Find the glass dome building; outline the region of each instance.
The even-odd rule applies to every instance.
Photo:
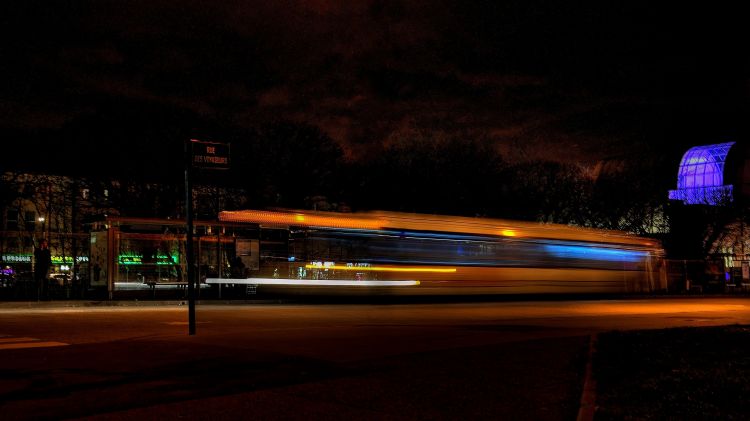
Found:
[[[733,200],[733,185],[725,183],[725,166],[729,152],[735,142],[725,143],[692,147],[684,154],[679,167],[677,181],[677,189],[669,191],[669,198],[673,200],[679,200],[686,204],[721,205]]]

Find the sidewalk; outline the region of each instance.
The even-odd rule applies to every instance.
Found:
[[[0,310],[21,309],[37,309],[39,310],[48,309],[98,307],[104,308],[109,307],[175,307],[188,305],[188,299],[176,299],[174,300],[61,300],[39,301],[0,301]],[[196,305],[233,305],[256,304],[272,304],[283,303],[286,301],[275,299],[269,299],[267,300],[196,300]]]

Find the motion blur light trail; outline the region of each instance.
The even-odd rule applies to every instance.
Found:
[[[663,249],[658,241],[621,232],[580,228],[556,224],[545,224],[493,219],[387,212],[343,213],[291,210],[261,211],[260,210],[221,212],[219,217],[222,222],[245,223],[258,235],[258,260],[250,262],[253,269],[242,273],[238,278],[251,277],[246,281],[233,282],[262,285],[263,292],[285,292],[282,286],[341,286],[353,281],[352,286],[372,286],[419,285],[414,288],[340,288],[307,288],[306,293],[324,292],[348,294],[354,290],[377,294],[433,294],[438,295],[491,294],[629,293],[658,291],[667,288],[663,273]],[[419,280],[417,284],[389,284],[382,281],[403,281],[404,273]],[[274,242],[268,242],[265,251],[263,238],[274,238]],[[265,285],[279,285],[275,289]]]
[[[396,267],[374,266],[357,266],[335,265],[307,264],[304,268],[311,269],[326,269],[350,271],[364,271],[387,272],[416,272],[439,273],[454,273],[458,270],[455,268],[444,268],[422,267]]]

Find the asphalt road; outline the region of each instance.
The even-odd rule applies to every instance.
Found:
[[[579,407],[590,334],[604,331],[750,323],[750,298],[704,298],[660,300],[492,302],[388,304],[291,304],[198,305],[196,336],[187,336],[187,307],[178,305],[65,307],[61,304],[0,303],[0,413],[4,419],[51,419],[74,418],[131,419],[135,417],[178,419],[238,418],[271,419],[575,419]]]

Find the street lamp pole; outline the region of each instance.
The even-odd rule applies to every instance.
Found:
[[[192,153],[191,146],[191,142],[187,141],[185,144],[185,197],[186,223],[186,266],[188,289],[188,301],[189,335],[196,335],[195,305],[195,293],[194,280],[195,278],[193,250],[193,199],[191,173],[192,161],[191,157]]]

